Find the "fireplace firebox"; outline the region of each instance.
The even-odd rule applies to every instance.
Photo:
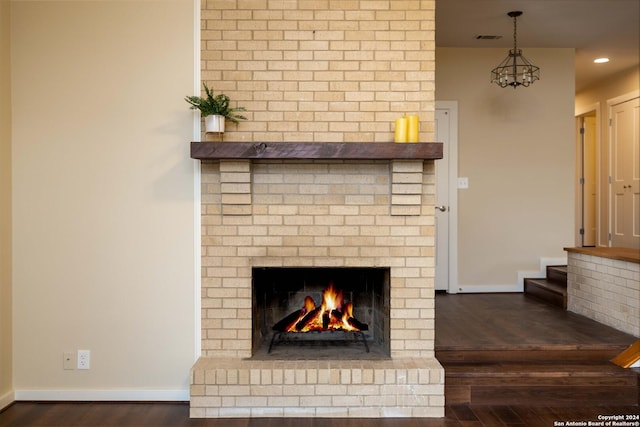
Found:
[[[389,268],[302,268],[264,267],[252,269],[253,358],[260,359],[277,358],[296,359],[371,359],[390,358],[389,282]]]

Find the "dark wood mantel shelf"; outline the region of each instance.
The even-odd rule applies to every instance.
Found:
[[[293,142],[191,142],[191,157],[201,160],[236,159],[312,159],[325,160],[329,159],[344,160],[392,160],[396,159],[431,160],[441,159],[443,155],[443,143],[337,143],[329,142],[325,143]]]

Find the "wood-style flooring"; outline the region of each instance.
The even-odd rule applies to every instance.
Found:
[[[535,427],[556,426],[558,422],[596,422],[603,416],[614,415],[632,417],[640,415],[639,407],[602,407],[568,408],[513,406],[480,406],[474,407],[466,405],[446,406],[446,418],[432,419],[407,419],[389,418],[383,419],[355,418],[269,418],[215,419],[190,419],[188,403],[38,403],[20,402],[12,405],[0,414],[0,427],[464,427],[491,427],[506,426]]]
[[[524,426],[540,427],[566,425],[589,425],[603,420],[602,416],[619,416],[636,425],[640,425],[640,405],[603,405],[579,404],[571,406],[517,404],[513,405],[479,405],[447,403],[444,419],[371,419],[295,418],[190,419],[188,403],[175,403],[17,402],[0,412],[0,427],[188,427],[400,427],[475,426],[479,427]],[[467,352],[488,358],[508,350],[515,354],[530,357],[530,351],[541,349],[582,354],[583,350],[592,355],[607,351],[612,347],[630,345],[636,338],[575,314],[528,299],[521,294],[461,294],[457,295],[437,295],[436,300],[436,352],[452,357]],[[593,393],[598,393],[598,386],[593,384]]]
[[[500,350],[556,348],[560,346],[570,349],[598,348],[604,345],[621,345],[625,347],[633,343],[637,338],[577,314],[527,298],[523,293],[506,293],[502,294],[437,294],[436,299],[436,323],[435,346],[436,350],[462,350],[467,349],[480,350]]]

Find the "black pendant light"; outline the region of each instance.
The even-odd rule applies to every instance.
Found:
[[[507,57],[495,68],[491,72],[491,82],[497,84],[503,88],[510,86],[514,88],[521,86],[527,87],[537,80],[539,80],[539,68],[528,61],[522,54],[522,50],[517,48],[517,17],[522,15],[522,11],[510,11],[508,16],[513,18],[513,25],[514,29],[513,34],[514,48],[510,49]]]

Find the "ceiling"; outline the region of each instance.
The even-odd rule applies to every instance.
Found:
[[[526,48],[575,48],[576,92],[613,74],[634,67],[638,67],[640,54],[640,0],[436,0],[436,47],[468,47],[487,48],[504,47],[506,58],[508,49],[513,48],[513,19],[506,15],[510,11],[523,11],[522,15],[517,20],[517,43],[529,60],[535,64],[535,60],[527,55]],[[475,35],[501,35],[501,40],[476,40]],[[609,57],[611,62],[604,64],[594,64],[593,59],[603,56]],[[487,70],[488,79],[491,70]]]

